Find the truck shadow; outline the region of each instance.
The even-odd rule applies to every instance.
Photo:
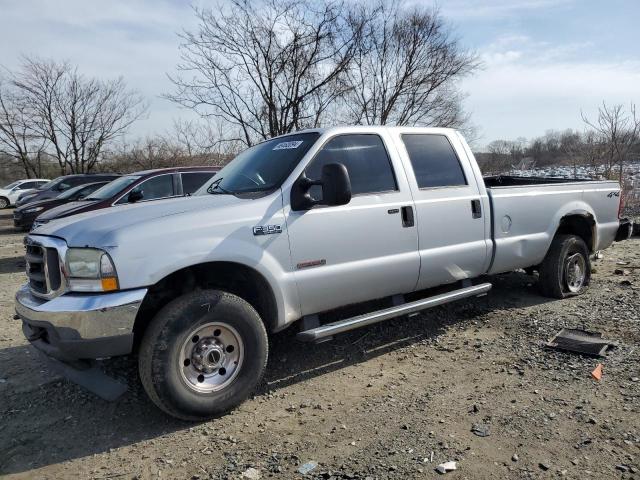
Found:
[[[0,274],[23,272],[25,271],[25,260],[23,255],[7,258],[0,258]]]
[[[128,358],[115,360],[117,371],[123,372],[130,385],[129,391],[117,402],[105,402],[80,387],[54,376],[43,367],[43,363],[32,347],[22,346],[0,350],[0,416],[3,420],[0,429],[0,474],[20,473],[140,443],[139,449],[144,449],[144,443],[173,432],[183,431],[186,436],[194,425],[169,418],[157,409],[147,398],[137,378],[135,358]],[[303,344],[296,341],[294,328],[273,336],[270,357],[265,378],[256,395],[262,396],[294,384],[324,375],[419,342],[435,340],[452,325],[465,325],[496,309],[507,310],[546,303],[550,300],[539,296],[531,287],[532,278],[522,274],[510,274],[492,278],[494,289],[489,296],[438,307],[414,317],[395,319],[338,336],[333,342],[317,345]],[[222,431],[229,418],[244,415],[241,407],[236,414],[210,421],[215,425],[218,421]],[[255,416],[248,415],[246,421],[250,423]]]

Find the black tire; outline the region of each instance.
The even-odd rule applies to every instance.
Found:
[[[0,197],[0,209],[4,209],[8,207],[10,203],[8,199],[4,197]]]
[[[544,296],[560,299],[582,294],[586,289],[590,281],[591,275],[591,268],[589,250],[583,239],[574,235],[563,235],[555,236],[549,249],[539,269],[539,289]],[[584,278],[580,287],[576,290],[575,286],[570,288],[565,274],[567,261],[576,255],[581,256],[584,264]]]
[[[252,393],[262,378],[268,359],[268,338],[264,323],[251,305],[236,295],[216,290],[201,290],[178,297],[161,309],[150,323],[143,337],[139,353],[139,372],[142,384],[152,401],[162,410],[172,416],[184,420],[196,421],[218,416],[236,407]],[[235,375],[228,385],[217,392],[195,392],[183,374],[181,365],[183,348],[194,329],[212,322],[227,324],[239,334],[243,343],[243,358]]]

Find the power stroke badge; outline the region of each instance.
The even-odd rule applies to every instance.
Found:
[[[253,233],[255,236],[275,234],[279,234],[283,231],[281,225],[265,225],[261,226],[253,226]]]

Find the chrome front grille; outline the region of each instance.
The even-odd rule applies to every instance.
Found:
[[[45,269],[45,248],[38,245],[27,245],[26,250],[26,273],[29,280],[29,284],[32,291],[37,294],[47,294],[48,292]]]
[[[35,295],[40,297],[49,298],[56,296],[61,293],[62,287],[62,277],[60,269],[59,252],[55,246],[46,246],[39,242],[37,243],[27,239],[26,244],[26,274],[28,278],[31,292]]]

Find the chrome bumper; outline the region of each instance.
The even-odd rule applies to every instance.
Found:
[[[130,353],[133,340],[133,327],[137,313],[148,289],[140,289],[104,294],[66,294],[47,300],[36,297],[31,294],[27,284],[18,290],[15,299],[15,309],[17,314],[23,321],[23,330],[28,340],[35,346],[49,355],[59,359],[67,360],[81,358],[99,358]]]

